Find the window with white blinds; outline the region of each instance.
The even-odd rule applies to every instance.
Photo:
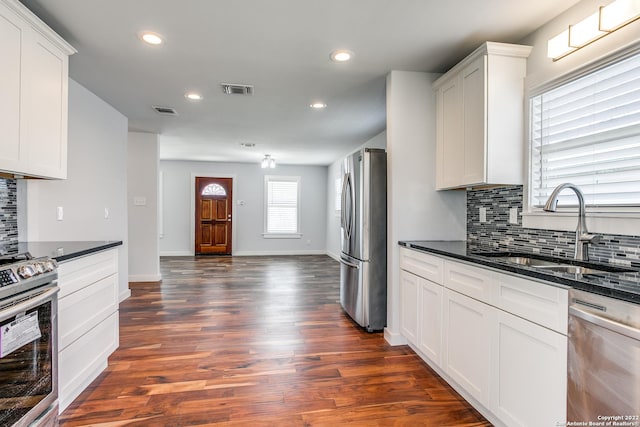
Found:
[[[532,97],[530,101],[530,144],[531,150],[530,205],[539,207],[544,205],[549,195],[557,185],[568,182],[575,184],[584,192],[586,205],[607,207],[624,206],[640,206],[640,53],[606,66],[570,82]],[[577,204],[574,192],[562,192],[559,205]]]
[[[300,177],[265,176],[265,234],[280,235],[289,235],[299,233],[299,211]]]

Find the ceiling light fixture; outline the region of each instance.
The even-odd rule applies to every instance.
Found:
[[[587,45],[640,18],[640,0],[616,0],[605,6],[599,8],[599,11],[591,15],[574,25],[569,25],[567,30],[565,30],[548,41],[548,49],[547,56],[555,61]]]
[[[269,154],[265,154],[265,156],[262,161],[261,164],[261,168],[274,168],[276,167],[276,163],[275,159],[270,156]]]
[[[353,56],[353,52],[352,52],[348,50],[334,50],[330,55],[330,59],[335,62],[345,62],[350,60]]]
[[[189,93],[185,93],[185,98],[186,98],[193,101],[198,101],[203,99],[203,97],[201,94],[194,92],[187,92]]]
[[[148,44],[153,45],[159,45],[163,43],[163,38],[159,34],[152,32],[146,31],[141,33],[140,32],[139,38],[143,41]]]
[[[310,103],[310,107],[318,110],[323,109],[327,107],[327,104],[325,103],[319,102],[315,102],[311,104]]]

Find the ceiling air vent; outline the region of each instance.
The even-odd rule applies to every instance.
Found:
[[[169,107],[155,106],[152,107],[158,114],[172,116],[176,116],[178,115],[177,111],[173,108]]]
[[[221,86],[225,94],[230,95],[239,95],[252,96],[254,93],[254,86],[245,84],[234,84],[222,83]]]

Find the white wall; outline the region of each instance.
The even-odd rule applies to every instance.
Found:
[[[342,178],[341,173],[341,165],[343,160],[352,152],[358,151],[355,149],[347,153],[341,158],[333,163],[328,167],[327,186],[327,219],[326,246],[327,254],[337,260],[339,259],[341,250],[340,227],[340,216],[339,205],[336,207],[336,179],[341,183]],[[386,149],[386,131],[383,131],[362,145],[359,149],[364,148],[375,148]]]
[[[124,244],[119,247],[119,291],[121,300],[129,296],[128,282],[127,193],[127,118],[71,78],[69,84],[68,145],[68,180],[19,180],[19,211],[22,215],[19,234],[21,240],[36,241],[89,241],[122,240]],[[64,220],[56,221],[56,209],[59,205],[64,208]],[[105,209],[109,211],[105,219]]]
[[[131,282],[157,281],[161,280],[159,265],[158,194],[159,145],[157,134],[129,132],[128,137],[128,198],[129,278]]]
[[[388,276],[387,326],[384,337],[390,344],[402,344],[404,340],[400,333],[399,257],[398,240],[464,240],[466,236],[466,195],[464,191],[435,191],[435,152],[436,148],[435,109],[435,96],[431,84],[441,75],[415,72],[392,71],[387,77],[387,139],[388,183]]]
[[[163,179],[163,190],[162,223],[163,236],[160,240],[160,255],[192,255],[194,251],[194,193],[193,184],[195,176],[233,177],[233,234],[232,251],[234,255],[303,254],[326,254],[326,222],[327,166],[299,166],[279,165],[274,169],[262,169],[259,164],[180,161],[160,161],[160,169]],[[302,239],[266,239],[261,235],[264,231],[264,175],[301,176],[300,224]]]
[[[566,29],[568,25],[577,23],[596,12],[603,3],[596,0],[583,0],[531,34],[520,42],[534,46],[527,63],[526,93],[527,99],[530,92],[555,82],[567,80],[596,65],[611,61],[611,57],[633,48],[637,50],[640,46],[640,20],[633,22],[554,62],[546,57],[548,40]],[[588,207],[586,220],[589,232],[607,234],[638,235],[640,228],[640,216],[628,213],[622,214],[613,212],[603,213],[592,213]],[[554,213],[530,212],[531,208],[527,206],[526,196],[523,216],[523,227],[571,231],[575,229],[575,213],[558,214]],[[528,170],[528,148],[525,164]],[[527,194],[527,183],[523,194]],[[526,184],[529,176],[525,176]]]
[[[640,31],[640,19],[586,46],[555,62],[546,57],[547,51],[547,41],[564,30],[571,24],[575,24],[592,14],[597,12],[599,7],[603,5],[602,0],[583,0],[534,32],[520,42],[534,47],[528,59],[527,66],[527,87],[535,86],[552,80],[604,57],[617,50],[623,49],[629,46],[638,44]]]

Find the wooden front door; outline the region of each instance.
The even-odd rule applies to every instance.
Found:
[[[196,177],[195,188],[196,211],[195,254],[210,254],[231,255],[232,251],[232,178],[218,178]]]

